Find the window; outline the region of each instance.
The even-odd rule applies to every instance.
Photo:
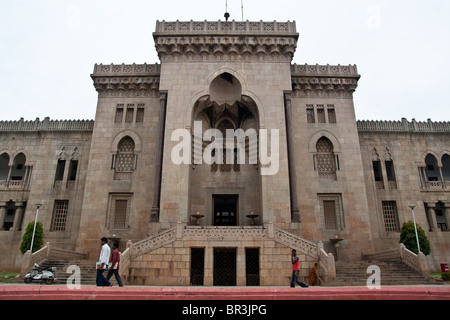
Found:
[[[399,230],[399,224],[397,208],[396,203],[395,201],[383,201],[382,204],[383,214],[385,229],[386,232],[398,232]]]
[[[134,153],[135,145],[134,140],[128,136],[126,136],[120,141],[118,145],[118,149],[117,153],[113,159],[113,163],[115,171],[114,180],[131,180],[131,173],[135,170],[136,162],[136,158]]]
[[[331,123],[336,123],[336,116],[335,109],[334,105],[327,105],[328,115],[328,122]]]
[[[325,229],[328,230],[337,230],[336,208],[336,202],[333,200],[332,200],[323,201],[324,220],[325,224]]]
[[[134,104],[127,104],[125,107],[125,104],[118,104],[116,109],[115,120],[114,118],[115,123],[124,123],[128,124],[139,123],[143,123],[144,121],[145,108],[145,104],[139,103],[136,108]]]
[[[307,107],[306,111],[307,113],[307,122],[310,123],[315,123],[315,122],[314,105],[308,104]]]
[[[373,161],[373,169],[375,181],[383,181],[382,174],[381,162],[379,161]]]
[[[55,176],[55,181],[62,181],[63,179],[66,162],[66,160],[63,160],[59,159],[57,163],[56,173]]]
[[[76,179],[78,167],[78,160],[72,160],[70,161],[69,174],[69,181],[75,181]]]
[[[333,145],[328,138],[323,137],[318,140],[316,146],[317,152],[315,156],[316,160],[317,169],[319,176],[320,180],[337,181],[336,170],[336,163],[335,156],[333,150]]]
[[[123,104],[118,104],[116,109],[115,122],[116,123],[121,123],[123,122],[124,106]]]
[[[389,186],[389,189],[397,189],[397,187],[395,173],[393,162],[394,161],[386,161],[385,164],[386,168],[386,172]]]
[[[327,230],[340,231],[344,229],[344,217],[342,207],[341,194],[318,194],[322,220],[321,218],[322,229]]]
[[[429,154],[430,155],[427,155],[425,159],[426,165],[426,171],[425,169],[426,176],[428,181],[434,182],[439,181],[439,173],[437,160],[433,155]]]
[[[55,200],[52,221],[50,230],[51,232],[58,231],[65,231],[67,218],[68,206],[69,201],[67,200]]]
[[[127,213],[127,209],[128,201],[126,200],[116,200],[115,203],[115,212],[113,225],[113,229],[124,229],[125,227]]]
[[[132,104],[128,104],[127,106],[125,120],[126,123],[132,123],[134,118],[134,105]]]
[[[317,113],[318,123],[326,123],[325,114],[324,106],[322,105],[317,105]]]
[[[110,205],[109,212],[108,225],[109,229],[114,230],[123,230],[127,228],[129,223],[129,219],[131,207],[131,203],[132,195],[130,194],[110,194]]]
[[[144,122],[144,110],[145,112],[144,106],[143,104],[139,104],[137,110],[136,119],[136,123],[140,123]]]
[[[334,104],[327,104],[325,109],[325,104],[320,104],[316,105],[316,108],[314,106],[313,104],[307,104],[306,107],[307,122],[310,123],[316,123],[316,117],[317,115],[317,123],[327,123],[327,122],[331,124],[337,123],[336,113]],[[315,114],[315,110],[316,109],[316,115]]]

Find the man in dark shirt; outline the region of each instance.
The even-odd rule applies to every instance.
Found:
[[[122,281],[120,276],[119,274],[119,270],[120,254],[118,250],[118,242],[114,242],[113,247],[113,251],[111,256],[110,263],[111,265],[107,275],[106,278],[109,281],[113,274],[114,274],[119,287],[123,287]]]

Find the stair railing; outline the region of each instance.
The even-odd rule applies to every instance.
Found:
[[[425,256],[422,252],[416,254],[408,249],[406,247],[403,243],[401,243],[399,249],[387,250],[371,254],[362,254],[362,260],[376,260],[380,261],[391,260],[400,260],[406,264],[417,272],[426,277],[428,277],[429,271]]]
[[[24,259],[22,263],[21,270],[21,276],[23,276],[30,272],[35,263],[39,265],[47,261],[51,257],[55,257],[60,259],[71,260],[76,259],[78,260],[87,259],[88,255],[87,251],[83,253],[73,251],[64,249],[56,248],[52,247],[48,241],[44,247],[37,251],[33,253],[29,250],[24,254]]]

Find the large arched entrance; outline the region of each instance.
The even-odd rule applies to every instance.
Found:
[[[259,117],[257,105],[252,99],[242,94],[242,88],[238,79],[229,73],[225,72],[216,77],[211,83],[209,95],[205,95],[195,103],[192,115],[192,133],[193,163],[189,179],[189,205],[190,209],[188,223],[210,226],[241,226],[258,224],[262,223],[261,196],[261,177],[258,162],[258,145]]]

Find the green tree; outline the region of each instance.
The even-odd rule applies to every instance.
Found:
[[[20,250],[23,254],[28,251],[31,247],[32,235],[33,237],[34,222],[30,222],[27,226],[25,232],[23,236],[21,245],[20,246]],[[33,250],[32,252],[35,252],[42,248],[42,247],[44,243],[44,238],[43,227],[41,222],[37,222],[36,227],[35,235],[34,239]]]
[[[411,221],[404,223],[401,229],[400,240],[399,242],[404,244],[406,248],[415,253],[418,254],[417,242],[416,237],[414,225],[415,224]],[[419,240],[420,249],[423,254],[428,255],[431,253],[430,243],[426,235],[424,230],[417,224],[417,232]]]

